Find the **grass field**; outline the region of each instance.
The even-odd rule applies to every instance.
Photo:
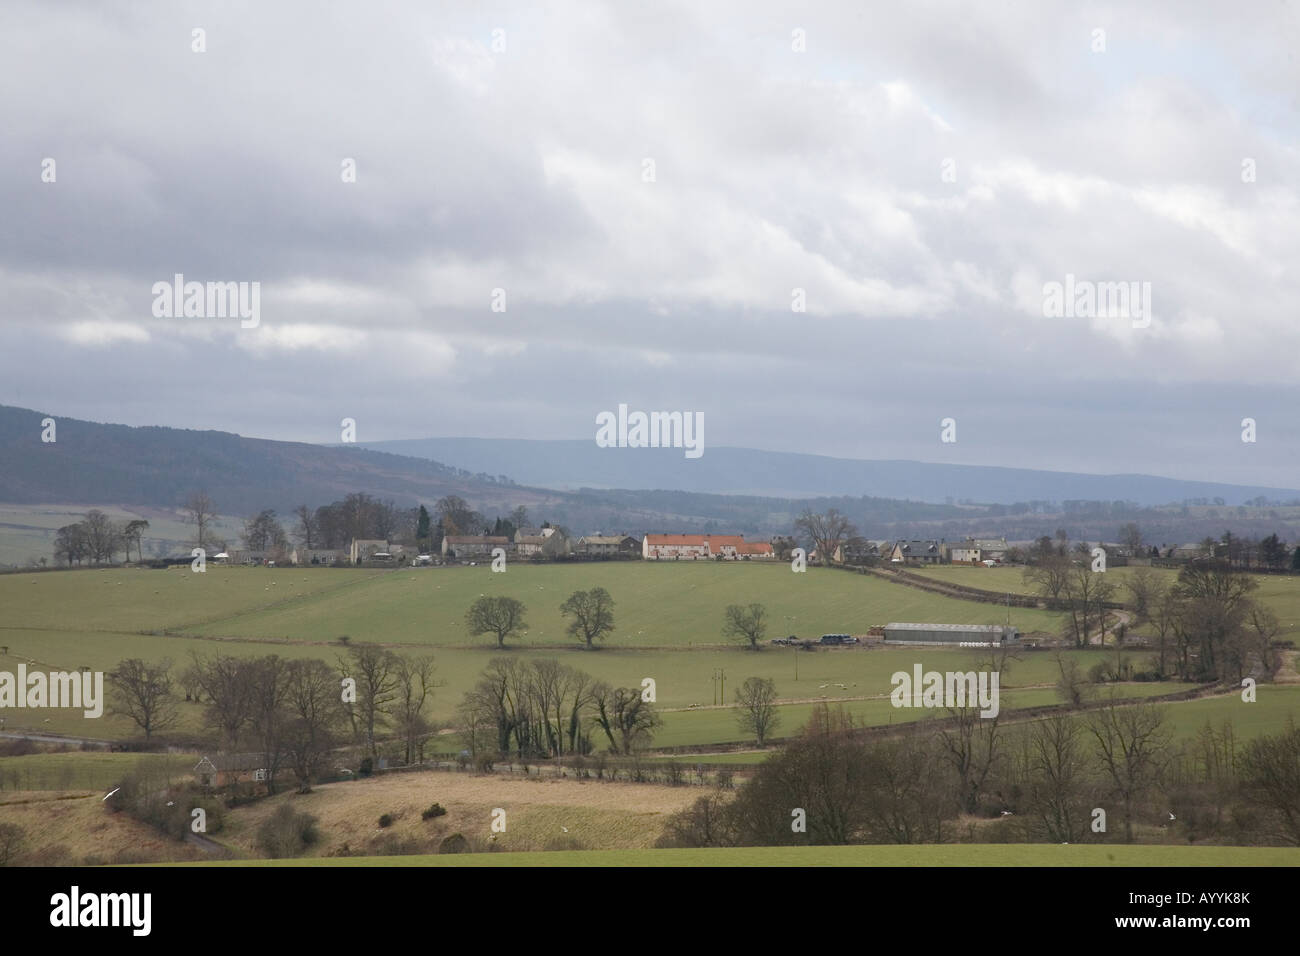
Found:
[[[322,858],[305,861],[309,865],[342,866],[555,866],[578,867],[623,866],[775,866],[881,866],[900,867],[923,866],[988,867],[1039,866],[1074,867],[1147,867],[1300,866],[1300,849],[1286,848],[1092,845],[1060,846],[1008,844],[956,844],[901,846],[750,847],[742,848],[567,851],[523,853],[503,852],[429,856]],[[295,859],[208,863],[215,866],[296,866],[304,863]]]
[[[164,772],[169,778],[178,780],[189,776],[198,760],[198,754],[141,754],[69,751],[61,753],[43,753],[0,758],[0,791],[105,790],[119,782],[123,775],[137,768]],[[0,804],[6,798],[0,792]]]
[[[653,677],[665,724],[656,742],[662,746],[742,741],[732,709],[715,709],[715,673],[725,673],[727,704],[746,677],[771,677],[782,700],[780,736],[798,731],[817,701],[843,701],[866,724],[883,724],[916,718],[923,712],[890,707],[891,674],[921,661],[927,670],[969,670],[980,655],[972,650],[868,647],[803,650],[766,646],[757,653],[721,639],[722,607],[759,600],[769,608],[769,637],[792,632],[811,637],[826,631],[864,632],[871,624],[897,620],[992,622],[1006,617],[1005,607],[951,599],[863,576],[818,569],[793,575],[785,565],[612,563],[587,565],[518,565],[499,575],[484,567],[382,571],[359,569],[278,569],[211,566],[203,576],[189,571],[114,570],[0,576],[0,671],[32,659],[42,668],[111,670],[125,656],[185,663],[193,653],[337,658],[345,651],[336,638],[387,644],[402,653],[434,653],[442,683],[430,710],[434,721],[449,722],[460,697],[497,651],[493,638],[470,638],[462,622],[465,609],[482,593],[511,593],[527,604],[530,630],[505,652],[521,659],[556,657],[612,684],[634,685]],[[564,634],[558,604],[572,589],[601,584],[615,597],[616,632],[592,653]],[[31,730],[117,740],[136,733],[128,720],[107,715],[91,722],[74,711],[0,710],[6,731]],[[1002,675],[1004,710],[1053,703],[1057,672],[1051,653],[1024,651]],[[1281,607],[1300,606],[1300,579],[1269,578],[1260,594]],[[1012,608],[1011,619],[1023,629],[1056,627],[1056,615]],[[1019,570],[951,567],[927,570],[974,580],[1019,574]],[[1246,723],[1263,728],[1294,708],[1265,706],[1263,699]],[[1130,696],[1169,693],[1182,684],[1129,684],[1123,691]],[[183,703],[181,730],[202,730],[202,707]],[[1111,652],[1097,650],[1077,652],[1085,669]]]
[[[1023,581],[1024,569],[1017,567],[993,567],[958,565],[942,565],[910,569],[923,576],[949,583],[1001,593],[1026,594],[1033,593],[1033,587]],[[1258,575],[1253,578],[1259,586],[1253,595],[1273,609],[1283,627],[1282,639],[1291,638],[1300,643],[1300,578],[1281,575]],[[1131,595],[1125,584],[1137,568],[1131,567],[1110,568],[1105,574],[1119,587],[1118,600],[1131,601]],[[1177,580],[1178,570],[1166,568],[1150,568],[1167,587]]]

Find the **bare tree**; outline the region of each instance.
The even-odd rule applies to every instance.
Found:
[[[206,715],[208,724],[216,727],[219,734],[219,745],[229,751],[237,749],[251,717],[253,704],[248,660],[222,655],[205,660],[195,654],[193,667],[197,684],[202,693],[208,700]]]
[[[1285,730],[1277,735],[1259,737],[1250,742],[1244,751],[1242,776],[1243,783],[1255,801],[1267,810],[1271,827],[1279,837],[1289,844],[1300,846],[1300,730],[1289,717]]]
[[[398,684],[396,655],[384,649],[372,646],[355,646],[350,649],[350,658],[340,659],[339,667],[343,677],[355,679],[356,700],[349,708],[354,731],[364,741],[372,757],[377,757],[376,728],[382,728],[389,711],[389,705],[395,698]]]
[[[1139,566],[1133,569],[1126,582],[1126,586],[1131,596],[1136,616],[1135,623],[1139,624],[1149,620],[1156,611],[1166,590],[1161,576],[1155,569]]]
[[[655,710],[654,705],[644,700],[640,688],[614,688],[602,683],[593,688],[593,698],[596,709],[595,720],[604,732],[612,750],[626,754],[648,744],[655,730],[662,722]]]
[[[724,624],[722,633],[724,637],[748,641],[750,649],[759,650],[759,643],[765,635],[767,626],[765,608],[762,604],[752,603],[747,606],[737,605],[730,605],[726,608]]]
[[[834,556],[840,545],[859,534],[857,529],[849,519],[833,508],[824,514],[817,514],[807,507],[794,522],[794,529],[812,540],[820,561],[824,565],[828,565],[834,560]]]
[[[1074,566],[1066,578],[1062,596],[1067,603],[1065,626],[1066,636],[1073,639],[1076,647],[1088,646],[1094,633],[1098,636],[1099,641],[1103,640],[1107,610],[1105,605],[1113,599],[1115,586],[1106,576],[1104,572],[1092,572],[1088,566]]]
[[[425,714],[426,708],[436,686],[434,658],[430,655],[409,657],[397,656],[395,663],[396,690],[393,714],[396,728],[402,736],[405,746],[405,762],[409,765],[416,756],[422,764],[425,739],[431,728]]]
[[[1045,544],[1035,564],[1026,568],[1023,574],[1023,580],[1032,587],[1039,596],[1055,599],[1060,598],[1068,578],[1074,567],[1073,563],[1067,558],[1059,554],[1052,548],[1050,539],[1044,538]]]
[[[1112,696],[1106,706],[1090,714],[1087,725],[1095,743],[1095,753],[1109,779],[1112,791],[1120,800],[1124,821],[1126,842],[1132,843],[1134,811],[1139,800],[1159,779],[1165,765],[1172,736],[1164,727],[1164,711],[1147,702],[1122,703]]]
[[[170,671],[170,661],[164,660],[155,666],[138,659],[124,659],[108,676],[115,695],[109,713],[129,717],[144,733],[147,741],[154,733],[168,729],[176,723],[178,716]]]
[[[750,677],[736,690],[735,701],[739,708],[738,721],[742,730],[755,735],[757,746],[763,746],[769,734],[780,723],[780,717],[775,704],[777,693],[774,681],[769,678]]]
[[[1138,524],[1134,522],[1128,522],[1121,527],[1119,533],[1119,542],[1127,548],[1130,555],[1136,555],[1141,551],[1143,544],[1143,536]]]
[[[1079,720],[1065,714],[1054,714],[1030,724],[1022,739],[1022,766],[1025,773],[1025,793],[1021,815],[1030,837],[1054,843],[1081,843],[1090,833],[1091,810],[1094,805],[1093,763],[1086,744],[1086,730]]]
[[[140,551],[143,534],[150,526],[149,521],[142,519],[135,519],[127,522],[122,533],[124,541],[128,544],[127,557],[128,562],[130,558],[129,546],[134,544],[137,554],[137,558],[141,563],[143,559],[141,549]]]
[[[319,545],[320,524],[317,514],[305,504],[296,507],[294,514],[298,520],[295,529],[295,533],[305,549],[310,550]]]
[[[1057,692],[1066,706],[1076,708],[1082,705],[1089,692],[1087,680],[1076,658],[1058,650],[1054,656],[1059,675],[1056,687]]]
[[[285,757],[284,734],[289,717],[286,705],[290,691],[290,679],[289,662],[274,654],[249,660],[246,670],[249,684],[250,706],[249,728],[263,758],[266,771],[266,788],[268,796],[274,794],[277,773]]]
[[[205,491],[198,491],[191,494],[183,506],[185,513],[184,521],[188,524],[194,525],[196,529],[196,545],[201,548],[206,548],[210,542],[210,526],[220,518],[212,501]]]
[[[526,609],[524,604],[517,599],[501,596],[480,596],[471,606],[466,614],[466,623],[472,635],[476,636],[486,633],[496,634],[499,648],[503,648],[505,639],[514,635],[526,627],[524,616]]]
[[[339,679],[333,668],[319,658],[292,661],[287,674],[286,707],[288,713],[283,736],[284,751],[297,781],[299,794],[310,792],[312,781],[320,776],[330,753],[337,744],[340,730],[346,718],[341,699]]]
[[[612,598],[604,588],[597,587],[587,591],[574,591],[559,608],[564,615],[573,617],[567,628],[568,634],[584,639],[587,649],[592,649],[594,640],[603,638],[614,629],[614,620],[612,610],[614,603]]]

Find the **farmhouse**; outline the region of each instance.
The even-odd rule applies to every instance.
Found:
[[[766,542],[745,542],[742,535],[684,534],[656,534],[645,536],[642,542],[642,557],[647,560],[708,560],[719,556],[725,560],[771,559],[775,556],[771,544]]]
[[[1020,642],[1020,634],[1017,628],[1008,625],[972,624],[889,623],[884,628],[884,642],[893,644],[946,645],[960,644],[997,645]]]
[[[266,779],[267,769],[270,764],[263,753],[245,753],[243,754],[220,754],[202,757],[194,769],[194,774],[201,786],[218,788],[242,782],[261,782]]]
[[[943,560],[944,552],[943,542],[935,540],[913,540],[909,541],[900,539],[895,544],[890,556],[893,563],[916,564],[939,564]]]
[[[587,535],[579,539],[575,549],[578,553],[594,556],[609,556],[621,554],[635,554],[640,548],[640,544],[635,537],[627,536]]]
[[[552,537],[556,531],[552,526],[541,529],[526,528],[517,530],[514,537],[514,544],[518,554],[522,557],[542,554],[548,538]]]
[[[290,556],[291,562],[296,565],[334,565],[344,563],[347,558],[347,553],[337,549],[311,549],[299,547],[293,550]]]
[[[949,548],[949,560],[954,563],[979,563],[991,560],[1000,564],[1005,558],[1009,547],[1005,538],[988,538],[968,537],[960,544],[955,544]]]
[[[444,558],[450,555],[458,559],[475,558],[490,558],[493,550],[498,547],[508,551],[513,549],[510,539],[504,536],[445,536],[442,541],[441,552]]]
[[[374,553],[390,553],[389,541],[381,539],[353,539],[349,551],[349,560],[353,565],[370,558]]]

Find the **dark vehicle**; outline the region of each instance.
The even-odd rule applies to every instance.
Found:
[[[819,643],[823,645],[850,645],[857,644],[858,640],[850,635],[846,634],[826,634],[821,637]]]

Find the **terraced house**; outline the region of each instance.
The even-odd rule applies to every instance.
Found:
[[[720,557],[724,560],[774,559],[774,550],[769,542],[745,542],[742,535],[682,534],[647,534],[642,542],[642,557],[646,560],[708,560]]]

